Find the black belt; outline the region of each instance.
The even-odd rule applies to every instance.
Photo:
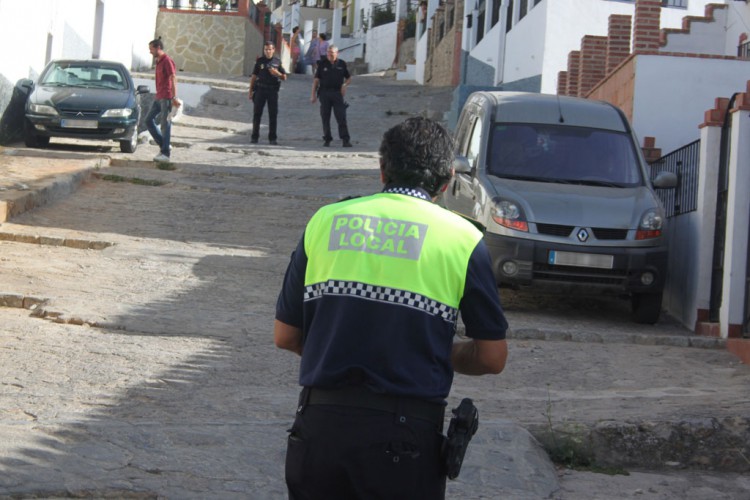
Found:
[[[281,86],[277,84],[267,84],[256,82],[257,83],[253,84],[259,88],[269,89],[278,90]]]
[[[375,393],[363,387],[348,387],[329,390],[316,388],[303,388],[302,400],[306,400],[306,405],[332,405],[345,406],[377,410],[425,420],[434,423],[442,430],[444,418],[445,408],[443,404],[410,397],[404,397]],[[307,396],[303,393],[307,391]]]

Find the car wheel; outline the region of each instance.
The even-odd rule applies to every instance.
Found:
[[[27,121],[24,128],[24,142],[27,147],[36,148],[41,148],[45,147],[49,144],[50,138],[46,136],[42,136],[38,135],[34,132],[33,126]]]
[[[131,140],[126,140],[120,141],[120,146],[121,152],[126,153],[135,153],[138,143],[138,137],[137,132],[135,129],[130,139]]]
[[[635,322],[641,324],[655,324],[658,320],[661,312],[662,298],[662,293],[634,293],[631,300],[632,310],[632,317]]]

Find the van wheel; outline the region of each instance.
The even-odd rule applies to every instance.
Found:
[[[631,300],[633,321],[640,324],[655,324],[658,320],[661,312],[662,298],[662,293],[634,293]]]

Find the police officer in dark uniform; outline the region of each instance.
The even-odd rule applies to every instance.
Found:
[[[343,142],[343,147],[352,147],[346,120],[346,109],[348,105],[344,101],[347,86],[351,83],[351,76],[344,61],[338,58],[338,48],[334,45],[330,45],[327,50],[326,58],[319,61],[314,76],[311,99],[312,104],[320,99],[320,112],[323,125],[324,139],[324,146],[329,147],[333,138],[331,132],[330,122],[332,109],[338,125],[338,133]]]
[[[269,126],[269,143],[273,145],[277,144],[278,94],[281,82],[287,79],[287,74],[279,59],[274,57],[275,47],[274,42],[266,41],[263,48],[264,56],[257,58],[251,77],[249,97],[254,103],[253,118],[253,125],[251,139],[252,143],[258,143],[260,123],[265,105],[268,104]]]
[[[453,142],[449,132],[437,122],[415,116],[385,132],[380,148],[381,193],[347,200],[322,207],[308,223],[303,236],[291,258],[277,303],[274,336],[276,346],[302,355],[299,378],[302,389],[297,414],[288,439],[285,474],[290,499],[444,499],[446,480],[441,454],[445,399],[450,392],[454,371],[468,375],[496,374],[502,372],[507,358],[506,325],[489,256],[480,231],[469,222],[432,202],[452,179]],[[453,342],[459,312],[469,340]]]

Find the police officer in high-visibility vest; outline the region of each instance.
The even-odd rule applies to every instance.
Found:
[[[268,142],[273,145],[277,144],[277,131],[278,97],[281,81],[287,80],[287,74],[278,58],[274,57],[275,47],[274,42],[266,41],[263,49],[264,55],[257,59],[251,76],[249,97],[254,103],[253,118],[253,124],[251,138],[251,143],[258,143],[260,124],[265,105],[268,104],[269,127]]]
[[[386,131],[380,147],[380,170],[383,192],[323,206],[310,220],[288,266],[277,303],[274,331],[275,345],[301,355],[299,380],[302,390],[296,416],[288,438],[285,473],[290,498],[321,499],[345,498],[444,499],[446,478],[441,462],[444,409],[455,372],[471,375],[496,374],[504,370],[507,354],[505,335],[508,326],[502,310],[488,252],[480,231],[467,221],[433,203],[452,178],[453,142],[448,131],[435,121],[416,116]],[[468,340],[453,342],[460,312]]]

